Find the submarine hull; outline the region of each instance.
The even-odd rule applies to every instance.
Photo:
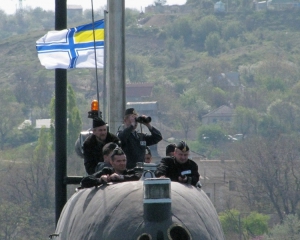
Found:
[[[223,240],[224,236],[217,214],[213,205],[207,195],[202,191],[190,185],[181,184],[176,182],[171,182],[171,201],[169,211],[164,212],[164,207],[157,202],[150,206],[144,204],[144,190],[143,181],[135,181],[104,185],[97,187],[78,190],[69,200],[65,206],[61,214],[55,231],[58,236],[54,239],[91,240],[169,240],[192,240],[206,240],[210,239]]]

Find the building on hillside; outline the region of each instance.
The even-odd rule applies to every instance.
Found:
[[[28,120],[24,120],[18,127],[18,130],[25,129],[27,127],[32,125],[32,121],[30,119],[26,119]]]
[[[267,10],[267,1],[259,1],[261,2],[254,1],[254,6],[256,11],[258,11]]]
[[[50,128],[51,124],[51,119],[36,119],[36,123],[35,128],[38,129],[43,128],[41,127]]]
[[[127,102],[131,102],[135,101],[137,102],[144,101],[152,96],[152,92],[154,85],[154,83],[133,83],[129,84],[126,84],[126,100]]]
[[[269,10],[300,10],[300,3],[293,0],[269,0],[257,2],[258,1],[254,0],[254,6],[256,11]]]
[[[192,12],[193,8],[191,6],[185,5],[162,5],[164,6],[158,5],[150,5],[146,7],[145,8],[145,13],[149,14],[162,14],[160,13],[169,14],[186,14]]]
[[[33,121],[29,119],[30,120],[23,120],[25,121],[21,123],[18,127],[19,130],[26,128],[26,126],[33,126],[37,129],[39,129],[43,127],[48,128],[50,128],[51,124],[51,119],[39,119],[33,120]]]
[[[225,4],[221,1],[219,1],[215,3],[214,6],[214,12],[217,13],[224,13],[226,11]]]
[[[230,123],[233,119],[235,112],[234,114],[234,109],[228,106],[224,105],[214,110],[213,110],[207,114],[206,113],[203,117],[202,115],[202,124],[205,125],[221,123],[221,122],[226,123]]]
[[[82,15],[83,11],[83,9],[81,5],[67,5],[67,16],[73,17],[74,16],[78,15]]]
[[[192,159],[198,164],[200,179],[202,185],[202,189],[208,196],[211,200],[218,212],[226,210],[230,208],[241,208],[242,203],[240,200],[239,195],[237,191],[237,181],[235,176],[232,176],[232,172],[237,166],[235,160],[200,160]]]
[[[135,109],[139,115],[146,115],[151,117],[152,119],[152,121],[157,122],[158,120],[158,105],[157,101],[152,101],[154,102],[127,102],[126,107],[127,108],[135,108]]]
[[[296,0],[268,0],[267,3],[267,5],[268,9],[273,10],[295,10],[300,9],[300,3],[295,1]]]
[[[213,86],[216,87],[217,87],[227,92],[229,92],[233,93],[238,91],[242,93],[243,93],[244,89],[244,87],[241,83],[240,80],[240,76],[238,72],[228,72],[226,73],[222,73],[212,76],[207,79],[208,82],[212,82]]]

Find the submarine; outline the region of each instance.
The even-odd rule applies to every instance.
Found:
[[[209,198],[201,188],[177,182],[173,182],[168,178],[156,178],[154,173],[156,166],[151,164],[143,164],[141,180],[117,183],[110,183],[90,188],[82,188],[78,187],[70,198],[66,201],[66,184],[78,184],[79,178],[67,176],[66,165],[66,86],[66,70],[56,69],[56,88],[55,111],[56,119],[55,136],[56,140],[55,164],[56,174],[55,178],[56,186],[56,228],[54,233],[49,235],[49,239],[62,240],[209,240],[221,240],[225,239],[217,213]],[[124,48],[124,35],[116,35],[124,30],[123,24],[124,16],[124,0],[108,0],[110,19],[109,50],[108,54],[109,64],[110,94],[108,107],[110,119],[110,127],[113,133],[119,124],[125,107]],[[66,0],[56,0],[56,29],[66,29]]]
[[[217,213],[212,203],[203,190],[192,185],[175,182],[171,182],[169,178],[155,178],[154,173],[147,177],[151,171],[155,169],[155,164],[144,164],[144,176],[139,181],[135,181],[116,183],[110,183],[96,187],[82,189],[78,189],[68,201],[63,210],[59,219],[53,239],[92,240],[206,240],[221,240],[225,239]]]

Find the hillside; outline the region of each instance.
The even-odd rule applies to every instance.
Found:
[[[214,15],[211,1],[187,0],[196,4],[188,14],[141,14],[136,11],[126,11],[126,82],[154,82],[152,96],[141,99],[145,101],[158,101],[158,123],[154,123],[163,133],[164,141],[159,142],[157,151],[162,157],[165,153],[166,141],[186,140],[190,148],[191,157],[199,163],[198,158],[208,158],[198,166],[204,190],[211,198],[213,203],[222,205],[222,210],[236,209],[241,212],[234,215],[243,222],[248,213],[276,214],[282,219],[289,214],[297,215],[299,208],[299,177],[300,89],[300,13],[292,10],[256,12],[247,6],[249,2],[235,1],[229,14]],[[23,12],[15,16],[0,15],[0,55],[0,145],[1,149],[0,166],[0,179],[4,187],[0,189],[0,239],[42,239],[54,232],[55,160],[56,156],[53,149],[53,137],[47,129],[37,130],[30,127],[21,130],[16,127],[26,118],[48,118],[54,106],[49,104],[54,95],[55,71],[45,69],[40,65],[34,43],[53,26],[53,13],[48,15],[40,9],[29,12]],[[70,119],[80,122],[77,113],[78,106],[84,129],[90,127],[91,119],[87,118],[91,100],[96,97],[95,71],[91,69],[67,70],[68,81],[75,93],[68,87],[69,102],[73,110]],[[83,160],[74,153],[74,144],[80,124],[75,129],[74,124],[69,129],[67,143],[68,157],[67,176],[81,176],[85,174]],[[224,118],[225,114],[213,119],[209,125],[206,116],[223,107],[233,114]],[[79,20],[67,19],[72,27],[82,24],[86,19]],[[99,85],[102,92],[103,70],[99,69]],[[73,194],[76,185],[69,185],[67,194]],[[239,233],[239,237],[254,237],[252,230],[250,234]],[[237,168],[224,166],[227,159]],[[233,140],[234,134],[238,134],[243,138]],[[234,81],[226,75],[239,76]],[[295,220],[295,230],[300,225]],[[240,195],[242,204],[237,204]],[[220,170],[215,171],[215,163]]]
[[[126,59],[131,61],[131,66],[141,70],[134,80],[127,73],[126,82],[147,81],[156,83],[152,100],[159,100],[160,112],[169,112],[170,98],[175,98],[184,91],[197,89],[199,97],[207,103],[210,109],[216,107],[207,94],[206,79],[215,74],[225,72],[236,71],[240,72],[243,85],[247,87],[248,76],[258,74],[254,70],[262,64],[274,61],[280,61],[292,66],[298,65],[300,57],[300,18],[298,12],[280,11],[282,12],[238,12],[225,15],[199,14],[194,13],[188,14],[157,14],[137,16],[139,24],[132,24],[126,27]],[[39,86],[44,93],[45,104],[50,101],[54,91],[54,70],[46,70],[41,66],[37,57],[35,46],[36,40],[45,34],[47,30],[38,30],[9,38],[0,42],[0,54],[6,57],[0,58],[0,84],[2,88],[8,87],[16,92],[28,93]],[[87,125],[86,113],[90,100],[94,98],[96,84],[94,78],[95,74],[93,69],[79,69],[77,70],[68,70],[68,81],[73,87],[77,95],[79,107],[83,121]],[[167,122],[176,129],[181,128],[169,117],[170,113],[162,116],[163,120]],[[213,44],[210,48],[205,41],[210,35],[215,37]],[[34,109],[40,100],[32,99],[28,103]],[[99,69],[100,91],[102,91],[102,69]],[[170,95],[164,92],[169,88],[174,93]],[[229,94],[227,101],[233,102],[235,101]],[[278,76],[286,73],[284,71],[276,73]],[[290,81],[288,76],[286,84],[290,86]],[[34,114],[40,114],[36,110]],[[288,69],[288,73],[293,73]],[[20,88],[17,92],[16,87]],[[254,72],[250,73],[249,69]]]

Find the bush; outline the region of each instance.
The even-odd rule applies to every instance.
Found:
[[[269,233],[264,235],[263,238],[265,240],[293,240],[300,239],[300,222],[299,218],[295,215],[287,215],[282,224],[277,225],[273,228],[271,230]]]

